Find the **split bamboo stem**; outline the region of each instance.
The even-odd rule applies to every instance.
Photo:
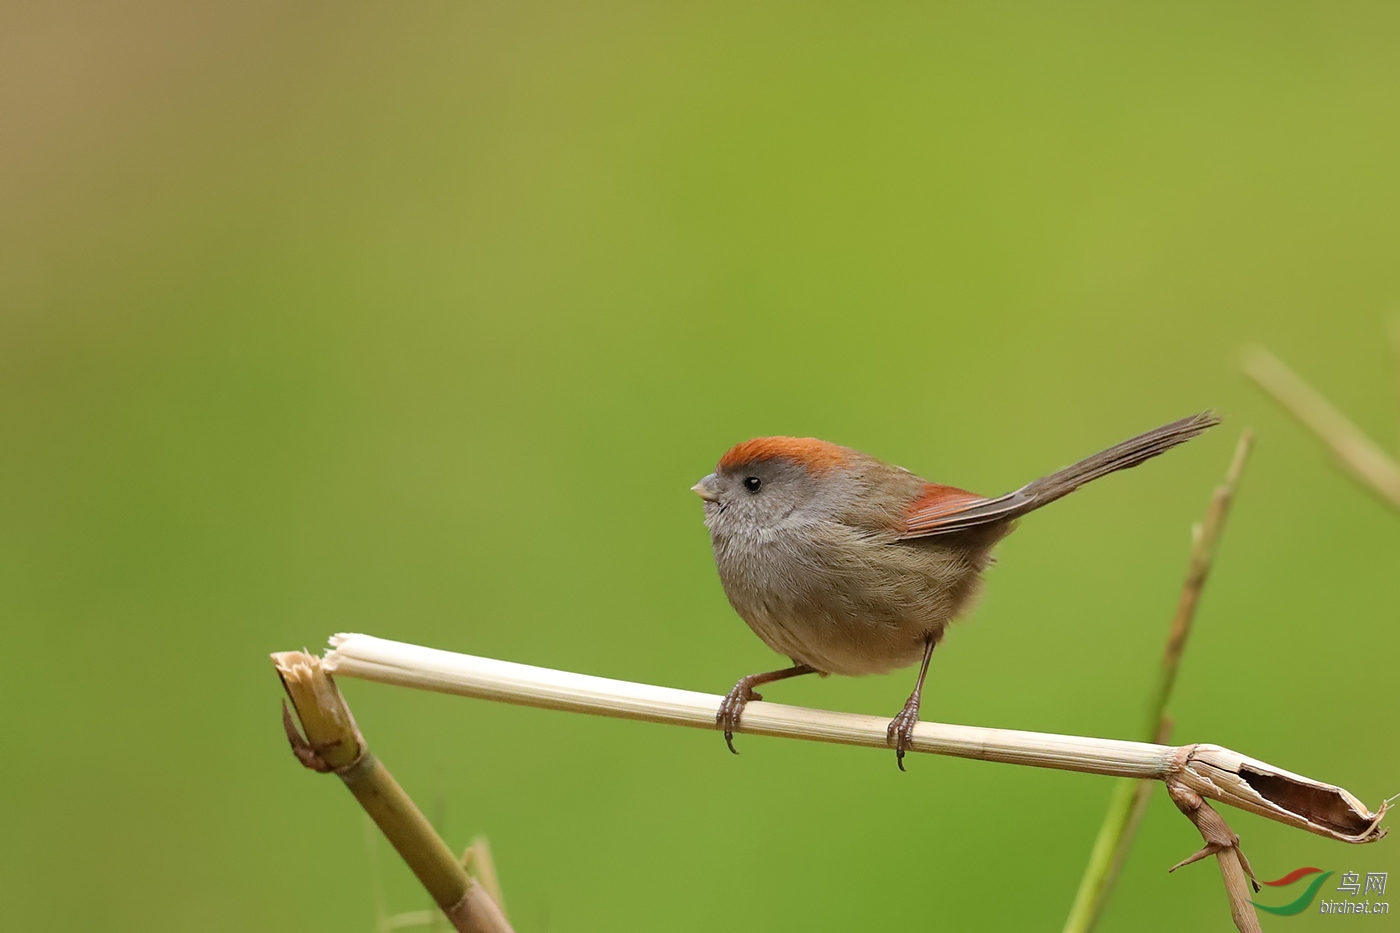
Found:
[[[1341,787],[1298,775],[1216,745],[1197,744],[1174,747],[1153,743],[921,722],[914,729],[911,751],[1113,776],[1170,780],[1205,797],[1332,839],[1352,843],[1369,843],[1385,834],[1380,824],[1386,805],[1374,812]],[[326,670],[342,676],[514,704],[715,730],[719,695],[610,679],[455,653],[358,634],[340,634],[331,639],[333,649],[323,658]],[[738,732],[887,749],[887,718],[754,701],[746,706]]]
[[[301,652],[282,652],[271,656],[306,736],[299,735],[284,705],[284,726],[295,756],[310,770],[336,773],[408,865],[459,933],[513,933],[509,923],[483,886],[471,877],[417,806],[380,761],[369,750],[349,708],[321,659]]]

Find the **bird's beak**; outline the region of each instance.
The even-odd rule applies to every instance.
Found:
[[[719,498],[718,492],[716,488],[716,475],[712,473],[704,477],[690,489],[707,502],[717,502]]]

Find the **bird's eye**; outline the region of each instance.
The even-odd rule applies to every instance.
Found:
[[[749,493],[757,493],[762,486],[762,480],[754,476],[749,476],[743,480],[743,485]]]

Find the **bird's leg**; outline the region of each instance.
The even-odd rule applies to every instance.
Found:
[[[808,665],[800,663],[785,669],[752,675],[741,678],[723,700],[719,708],[716,719],[718,725],[723,729],[726,742],[731,752],[737,754],[732,741],[733,730],[738,728],[740,717],[745,706],[750,700],[761,701],[763,697],[752,689],[756,686],[810,673],[816,673],[816,669]]]
[[[915,687],[900,713],[892,720],[887,729],[887,742],[896,748],[898,766],[901,771],[905,770],[903,761],[906,751],[911,747],[913,729],[918,721],[922,690],[934,648],[937,642],[936,636],[930,635],[925,638],[925,647],[922,662]]]

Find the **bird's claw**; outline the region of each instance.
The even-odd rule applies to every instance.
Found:
[[[919,703],[912,697],[899,713],[891,721],[887,729],[887,743],[896,748],[898,768],[905,772],[903,761],[905,754],[912,746],[913,730],[919,719]]]
[[[763,696],[753,690],[747,678],[740,680],[725,697],[720,705],[716,718],[717,725],[722,728],[727,746],[732,753],[739,754],[732,741],[734,730],[738,728],[744,707],[750,701],[761,701]]]

